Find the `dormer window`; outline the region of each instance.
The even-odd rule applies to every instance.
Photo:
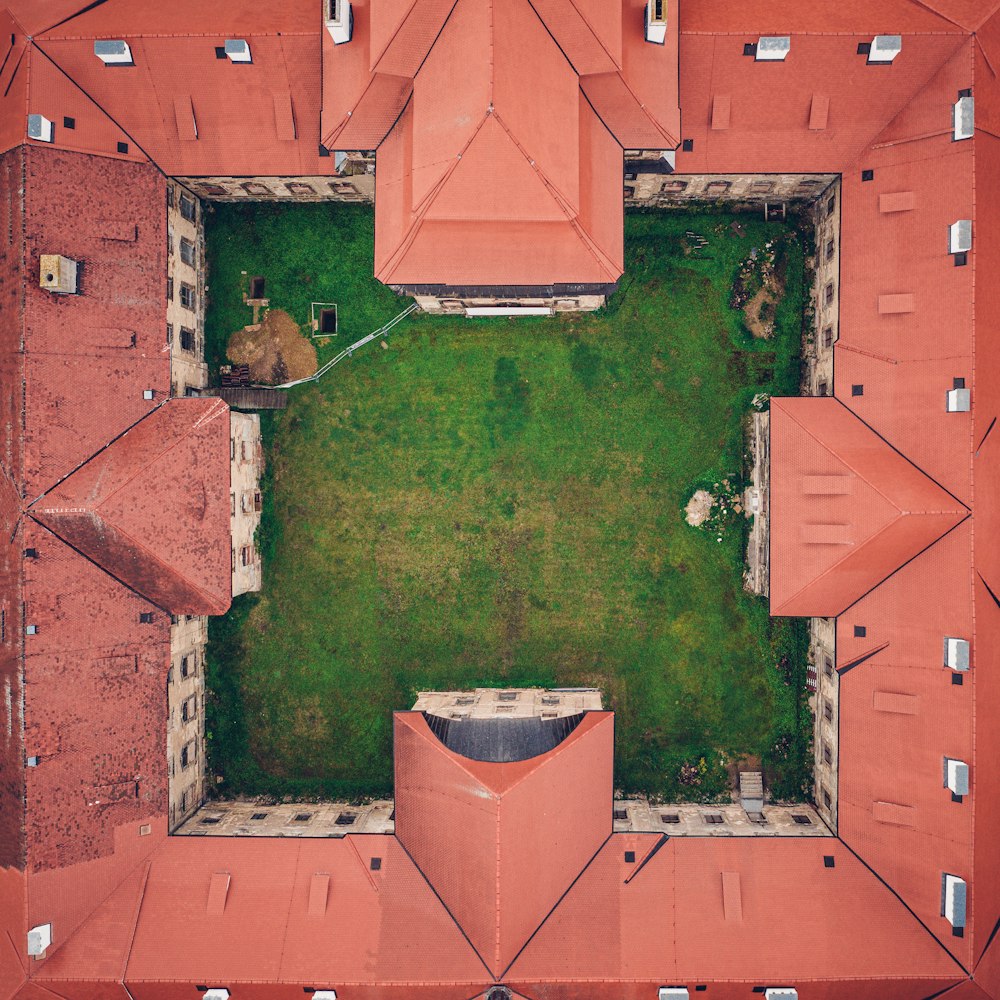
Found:
[[[129,44],[123,40],[94,40],[94,54],[107,66],[132,66],[134,63]]]
[[[790,36],[764,36],[759,39],[755,46],[755,61],[785,61],[790,50]]]
[[[667,23],[666,18],[666,0],[648,0],[645,9],[645,37],[648,42],[661,45],[665,43]]]
[[[873,40],[868,51],[868,64],[891,64],[900,53],[902,40],[900,35],[876,35]]]
[[[957,141],[972,138],[974,131],[974,98],[970,95],[959,97],[953,108],[953,139]]]
[[[969,670],[970,664],[970,645],[968,640],[946,636],[944,640],[944,666],[952,670],[964,672]]]
[[[324,0],[326,27],[335,44],[343,44],[350,41],[353,33],[353,14],[350,0]]]

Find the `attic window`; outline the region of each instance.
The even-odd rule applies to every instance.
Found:
[[[227,58],[226,50],[224,46],[215,46],[215,53],[216,59],[222,60]]]
[[[42,115],[38,114],[29,114],[27,132],[28,138],[33,139],[37,141],[50,143],[53,141],[54,131],[53,123]]]
[[[972,219],[958,220],[949,227],[949,253],[953,254],[970,251],[972,247]]]
[[[755,57],[756,61],[785,61],[790,50],[790,36],[762,36],[756,44]]]
[[[667,25],[666,20],[666,0],[648,0],[645,9],[645,37],[647,42],[661,45],[665,43]]]
[[[24,557],[33,559],[38,557],[38,553],[36,548],[31,547],[24,549]]]
[[[862,171],[861,178],[862,182],[866,182],[874,180],[874,169],[866,169]]]
[[[139,614],[139,622],[143,624],[151,624],[153,621],[153,612],[144,612]]]
[[[871,51],[872,46],[872,42],[860,42],[857,47],[857,55],[869,55]]]
[[[121,154],[127,154],[129,151],[129,146],[127,142],[118,141],[117,144],[117,152]]]
[[[812,820],[808,815],[802,814],[793,814],[792,816],[793,822],[797,825],[807,826],[812,824]]]
[[[252,63],[252,58],[250,48],[246,40],[242,39],[226,39],[224,46],[224,50],[227,57],[232,63]]]
[[[960,97],[953,107],[953,139],[957,141],[971,138],[974,131],[974,98],[969,94]]]
[[[63,121],[63,127],[70,130],[75,130],[75,117],[64,116]]]
[[[756,56],[756,43],[745,43],[743,50],[743,56]]]
[[[824,867],[829,868],[835,868],[835,856],[824,856]]]
[[[660,987],[658,991],[658,1000],[688,1000],[689,996],[689,992],[686,987],[673,986],[669,987]]]
[[[854,384],[851,391],[852,397],[860,397],[864,395],[864,388],[863,384]]]
[[[624,859],[625,863],[635,863],[635,851],[624,851]]]
[[[94,40],[94,54],[107,66],[130,66],[134,64],[130,48],[127,42],[123,40]]]
[[[854,625],[853,629],[853,633],[854,637],[858,638],[862,638],[866,637],[867,631],[865,626]]]
[[[898,35],[876,35],[870,46],[868,54],[868,64],[891,64],[901,51],[902,38]]]
[[[682,142],[682,152],[689,152],[693,151],[694,147],[694,139],[684,139]]]

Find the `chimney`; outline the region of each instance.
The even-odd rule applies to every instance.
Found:
[[[40,272],[39,283],[41,288],[56,294],[69,295],[78,293],[78,263],[74,260],[61,255],[44,254],[40,256]]]

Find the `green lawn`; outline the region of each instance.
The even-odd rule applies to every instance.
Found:
[[[265,556],[263,594],[236,599],[231,614],[210,624],[208,749],[224,793],[352,797],[391,790],[391,711],[410,707],[417,690],[523,685],[598,686],[617,715],[616,784],[678,800],[717,798],[725,789],[724,760],[740,753],[762,756],[776,794],[801,799],[811,774],[811,722],[804,698],[806,636],[803,623],[769,619],[765,602],[742,591],[743,519],[718,537],[687,526],[682,509],[696,485],[740,478],[744,467],[742,421],[756,392],[797,393],[803,300],[803,249],[786,227],[742,215],[743,238],[731,231],[732,215],[630,213],[626,221],[627,272],[619,292],[600,314],[514,321],[420,316],[403,321],[384,349],[374,342],[315,385],[294,389],[288,410],[264,418],[268,475],[260,543]],[[408,303],[372,280],[373,213],[365,205],[217,206],[207,221],[210,297],[207,328],[209,362],[219,363],[227,335],[248,321],[240,271],[265,275],[270,302],[305,323],[310,301],[338,301],[342,333],[320,352],[322,360],[380,325]],[[787,264],[788,293],[778,310],[776,339],[754,342],[728,301],[739,263],[769,239],[778,240]],[[682,237],[689,228],[709,238],[707,249],[686,254]],[[698,785],[681,785],[680,767],[705,760]]]

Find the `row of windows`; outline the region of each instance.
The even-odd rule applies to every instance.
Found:
[[[705,812],[701,817],[704,824],[711,825],[726,825],[726,820],[722,813]],[[676,825],[681,823],[681,817],[679,813],[662,813],[659,818],[664,825]],[[802,813],[793,813],[791,818],[796,825],[812,825],[812,821],[809,815]],[[619,808],[612,811],[614,820],[627,821],[628,817],[627,810]]]
[[[302,181],[286,181],[283,186],[289,195],[309,197],[324,193],[316,189],[312,184]],[[249,197],[270,197],[278,194],[276,190],[259,181],[248,181],[239,185]],[[333,195],[353,197],[358,195],[357,189],[350,181],[329,181],[328,186]],[[199,190],[209,197],[223,197],[232,193],[225,186],[206,182],[198,185]]]
[[[241,546],[239,553],[239,562],[242,567],[246,567],[250,565],[254,562],[254,547],[251,545]],[[235,572],[237,567],[237,551],[234,546],[232,549],[232,571]]]

